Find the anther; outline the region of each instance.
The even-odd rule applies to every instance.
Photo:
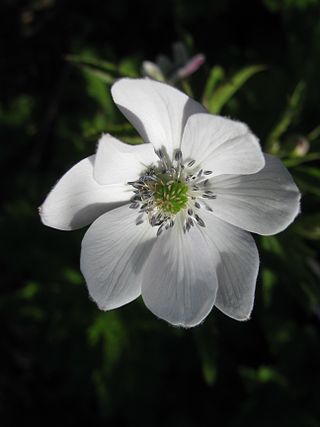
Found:
[[[200,226],[205,227],[205,224],[203,220],[196,214],[195,217],[197,221]]]
[[[203,199],[204,198],[211,199],[216,199],[216,195],[211,194],[207,194],[206,193],[202,194]]]
[[[176,161],[179,162],[181,161],[182,157],[182,151],[179,149],[177,149],[174,156]]]
[[[188,162],[187,167],[191,167],[195,164],[195,160],[192,160]]]
[[[133,209],[137,209],[139,207],[139,203],[137,202],[133,202],[135,203],[131,203],[129,206],[129,208]]]
[[[194,226],[194,224],[192,218],[189,217],[187,220],[187,224],[189,224],[189,226]]]
[[[139,225],[143,223],[144,222],[143,217],[143,215],[139,215],[136,220],[136,225]]]
[[[209,175],[213,173],[213,171],[207,170],[205,172],[204,170],[204,175]]]
[[[164,157],[164,152],[160,149],[158,150],[154,150],[156,155],[158,156],[161,161]]]
[[[159,236],[160,236],[160,235],[163,231],[163,224],[158,228],[157,233],[156,235]]]

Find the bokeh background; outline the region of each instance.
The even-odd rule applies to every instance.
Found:
[[[0,119],[1,169],[0,257],[1,269],[0,321],[0,422],[3,427],[20,425],[71,426],[87,423],[91,426],[231,426],[318,427],[320,423],[319,387],[320,383],[320,293],[319,289],[320,187],[319,153],[320,149],[320,0],[164,0],[158,1],[132,0],[2,0],[0,4]],[[174,81],[176,85],[207,105],[210,110],[246,122],[260,138],[265,150],[281,157],[293,175],[302,192],[302,214],[286,231],[274,237],[257,237],[261,258],[255,307],[250,322],[238,323],[214,309],[203,325],[191,330],[173,328],[153,316],[139,300],[115,311],[103,313],[89,300],[85,284],[79,270],[79,254],[83,230],[67,233],[47,228],[40,223],[36,210],[58,178],[76,162],[95,151],[97,139],[102,132],[110,132],[129,143],[139,143],[137,135],[113,105],[109,90],[113,80],[121,76],[141,76],[143,60],[167,62],[158,54],[164,54],[173,62],[173,50],[175,54],[175,71],[196,54],[203,53],[207,60],[193,75]]]

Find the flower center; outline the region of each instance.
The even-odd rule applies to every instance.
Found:
[[[169,180],[167,183],[166,180],[167,176],[165,174],[154,186],[154,197],[155,205],[161,210],[169,214],[176,214],[180,211],[187,206],[188,198],[188,193],[189,187],[183,182],[179,181],[175,181]]]
[[[140,178],[136,181],[127,183],[133,187],[134,194],[131,200],[130,208],[134,209],[138,209],[138,216],[136,220],[137,225],[141,224],[147,216],[149,222],[152,227],[158,226],[157,236],[161,234],[163,230],[174,226],[177,214],[182,219],[178,222],[183,224],[183,231],[187,233],[195,224],[205,228],[205,223],[198,213],[202,207],[212,212],[212,209],[208,202],[216,197],[213,193],[207,186],[209,180],[208,176],[212,174],[212,171],[203,170],[197,165],[195,160],[189,159],[185,162],[182,161],[182,153],[179,149],[175,151],[172,161],[164,151],[159,150],[155,152],[159,158],[158,164],[152,165],[141,174]]]

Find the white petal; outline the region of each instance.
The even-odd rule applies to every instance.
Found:
[[[133,125],[141,135],[145,142],[151,142],[157,150],[164,146],[167,150],[171,157],[173,149],[180,147],[183,130],[186,122],[191,115],[197,113],[205,111],[204,107],[178,90],[165,84],[147,79],[129,79],[125,78],[120,80],[114,84],[111,91],[114,100],[122,112]]]
[[[129,181],[133,181],[137,179],[143,170],[144,170],[152,163],[158,160],[158,159],[154,152],[152,144],[144,143],[146,144],[132,145],[126,144],[120,141],[108,134],[106,134],[100,138],[94,166],[94,178],[101,184],[124,184]]]
[[[220,261],[217,267],[218,285],[218,289],[215,304],[223,313],[237,320],[247,320],[250,316],[253,306],[256,282],[259,266],[259,257],[256,245],[253,238],[249,233],[223,221],[207,213],[202,213],[202,217],[205,222],[208,235],[213,247],[211,251],[213,256],[218,256]]]
[[[250,174],[259,171],[264,165],[264,158],[258,141],[245,124],[218,116],[207,114],[196,114],[189,118],[185,128],[182,144],[182,151],[185,159],[194,159],[202,169],[209,170],[213,172],[212,176],[224,174]]]
[[[121,185],[107,186],[100,185],[93,179],[93,165],[95,160],[95,156],[91,156],[81,161],[71,168],[58,182],[49,194],[42,205],[39,210],[42,222],[51,227],[63,230],[70,230],[80,228],[89,224],[102,214],[115,207],[120,205],[129,200],[132,194],[128,186]]]
[[[109,212],[98,218],[90,227],[86,233],[82,242],[81,261],[81,270],[86,280],[90,295],[101,310],[110,310],[128,303],[138,297],[141,292],[141,283],[144,265],[148,257],[155,238],[155,230],[146,221],[140,225],[136,225],[137,212],[126,205]]]
[[[210,202],[214,215],[234,225],[259,234],[266,235],[275,234],[285,229],[294,219],[299,212],[300,206],[300,193],[289,173],[278,158],[269,155],[265,155],[266,164],[264,168],[254,175],[222,176],[213,178],[210,182],[209,188],[216,194],[216,199]]]
[[[209,246],[204,232],[196,227],[191,229],[189,233],[183,234],[177,222],[173,229],[167,230],[157,239],[145,269],[142,287],[142,297],[148,308],[156,315],[174,325],[189,327],[199,324],[209,313],[214,305],[217,288],[217,280],[214,263],[211,258]]]

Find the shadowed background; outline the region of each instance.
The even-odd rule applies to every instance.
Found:
[[[252,426],[298,426],[315,427],[320,425],[319,393],[320,373],[319,362],[320,340],[319,244],[320,232],[319,195],[320,107],[320,2],[316,0],[163,0],[158,2],[121,0],[101,1],[38,0],[28,1],[2,0],[0,7],[0,120],[1,166],[0,261],[1,265],[0,312],[0,419],[3,426],[14,426],[27,421],[33,424],[73,426],[85,421],[94,426]],[[76,162],[95,151],[97,140],[102,132],[109,132],[129,143],[139,142],[136,134],[114,106],[110,96],[110,83],[120,76],[141,77],[142,60],[155,60],[159,53],[172,57],[172,44],[178,40],[184,43],[191,56],[199,52],[205,53],[206,62],[195,74],[177,84],[184,90],[193,91],[194,98],[206,101],[211,110],[246,122],[259,137],[266,150],[280,156],[288,166],[303,194],[302,213],[294,225],[276,237],[257,238],[261,259],[255,307],[250,322],[238,323],[214,309],[203,325],[191,330],[173,328],[153,316],[139,300],[115,311],[103,313],[89,300],[85,284],[79,270],[80,245],[84,230],[67,233],[43,227],[36,210],[56,180]]]

